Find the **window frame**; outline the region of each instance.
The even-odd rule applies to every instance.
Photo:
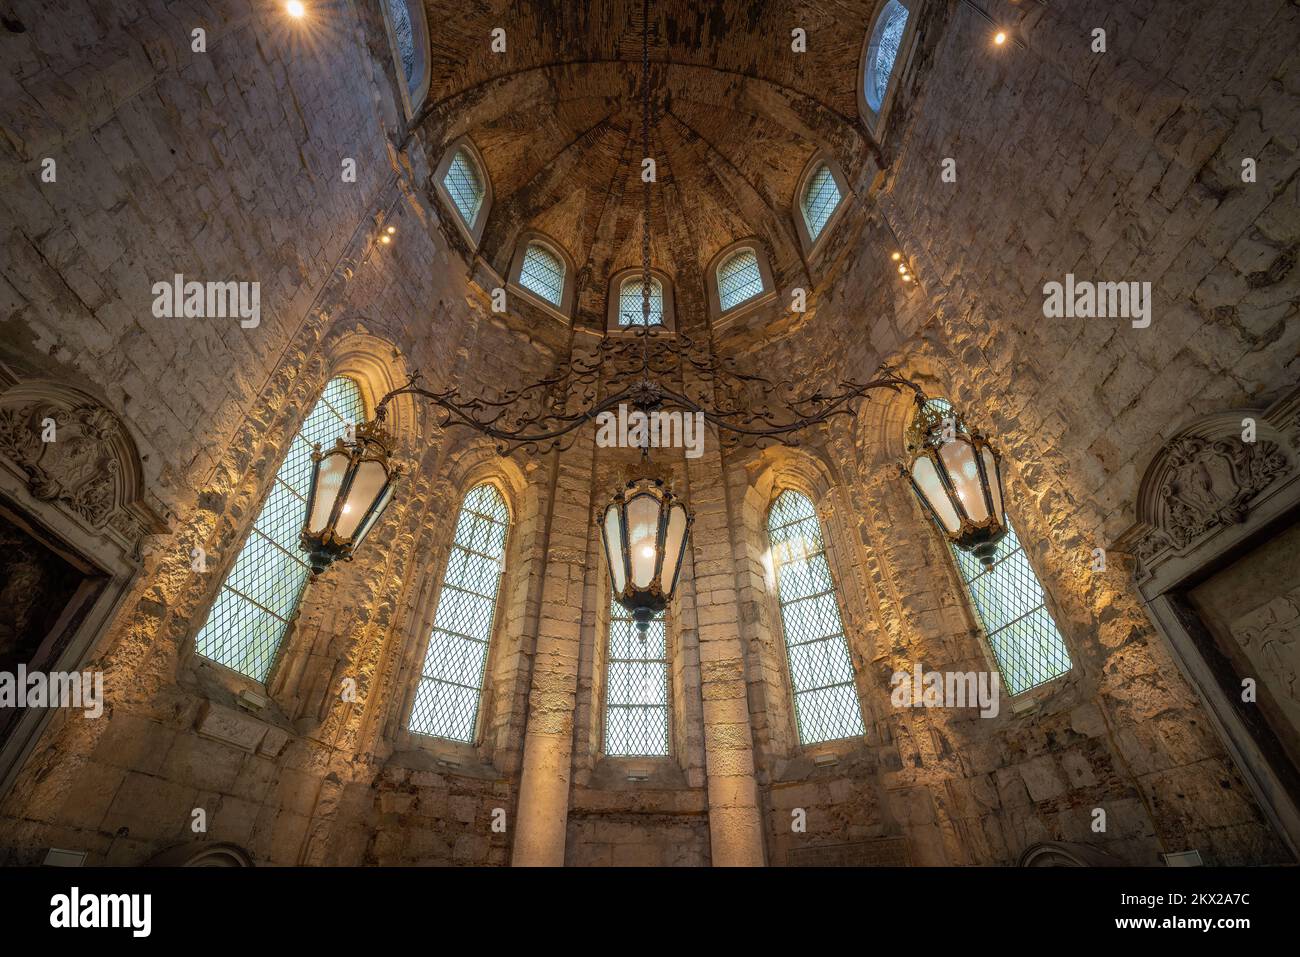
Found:
[[[345,371],[335,371],[327,375],[304,414],[294,424],[293,431],[275,465],[275,470],[270,479],[260,491],[255,511],[251,508],[248,519],[234,547],[225,549],[227,554],[218,571],[217,583],[206,604],[201,618],[197,615],[190,621],[194,628],[189,634],[189,654],[203,667],[214,668],[240,685],[260,693],[267,693],[276,685],[279,667],[284,658],[288,645],[295,635],[298,618],[311,578],[305,580],[292,609],[285,621],[285,627],[269,663],[265,678],[259,679],[201,653],[198,647],[198,638],[205,628],[240,557],[254,532],[254,527],[274,490],[275,484],[293,448],[293,440],[299,437],[310,415],[324,398],[326,390],[335,379],[348,379],[357,390],[367,422],[373,414],[373,401],[366,382],[358,375]]]
[[[546,312],[566,325],[571,323],[576,291],[576,270],[573,260],[564,247],[547,235],[536,231],[527,231],[519,235],[512,259],[507,285],[508,290],[523,297],[526,302]],[[564,277],[560,304],[556,305],[521,284],[520,279],[527,250],[533,244],[539,245],[558,258],[564,267]]]
[[[846,212],[852,192],[839,164],[827,152],[819,151],[811,157],[797,183],[792,204],[796,229],[805,256],[812,258],[823,250],[827,240]],[[828,169],[840,194],[839,201],[815,238],[811,235],[803,203],[803,199],[808,185],[823,165]]]
[[[457,501],[456,513],[449,526],[441,560],[429,573],[433,578],[432,586],[425,589],[427,597],[416,619],[420,622],[408,690],[403,700],[399,727],[402,740],[412,746],[459,756],[471,754],[483,745],[487,730],[485,722],[489,688],[495,656],[502,643],[498,633],[504,625],[502,606],[508,591],[516,517],[510,496],[501,482],[492,477],[480,477],[467,483]],[[455,534],[460,513],[469,494],[482,485],[491,486],[500,498],[507,512],[507,519],[500,572],[497,579],[492,620],[488,629],[488,636],[470,741],[466,741],[413,730],[410,724],[421,682],[424,678],[423,667],[436,626],[438,608],[446,583],[448,569],[456,547]]]
[[[416,58],[416,69],[410,81],[406,80],[404,67],[394,25],[389,10],[390,0],[383,0],[380,4],[382,18],[392,57],[396,82],[406,120],[413,118],[426,98],[430,85],[431,73],[429,59],[430,41],[426,17],[423,5],[419,0],[397,0],[405,4],[412,29],[412,40]]]
[[[732,243],[718,251],[709,262],[706,272],[706,279],[710,314],[715,326],[729,323],[775,300],[777,293],[765,244],[756,237],[749,237]],[[721,305],[718,274],[721,266],[733,256],[746,249],[754,251],[764,289],[752,297],[725,309]]]
[[[868,20],[859,61],[857,84],[857,99],[860,116],[878,143],[883,141],[886,125],[900,86],[911,67],[917,43],[917,26],[925,5],[925,0],[893,0],[908,10],[908,18],[886,89],[879,110],[873,109],[867,101],[865,86],[868,73],[872,39],[879,21],[891,0],[878,0]]]
[[[618,335],[635,336],[637,330],[645,327],[637,325],[624,326],[619,323],[622,285],[631,280],[641,280],[643,273],[642,267],[629,267],[615,272],[611,277],[608,288],[607,301],[607,332]],[[667,274],[661,270],[651,267],[650,272],[652,280],[657,280],[661,285],[663,292],[663,319],[661,327],[650,327],[650,335],[661,335],[675,332],[675,299],[673,285]]]
[[[762,514],[761,534],[768,553],[771,557],[772,588],[768,590],[772,619],[776,626],[781,648],[780,656],[781,670],[784,679],[794,751],[832,752],[844,747],[862,743],[867,732],[867,710],[864,705],[860,671],[853,659],[853,647],[849,639],[842,582],[834,567],[837,547],[831,537],[818,502],[818,496],[801,485],[779,484],[774,486],[767,507]],[[780,596],[780,566],[776,559],[771,534],[772,511],[778,499],[786,492],[798,494],[811,504],[821,538],[822,550],[831,582],[843,640],[853,676],[851,684],[863,729],[863,733],[814,741],[802,740],[798,706],[783,603]]]
[[[433,177],[434,186],[438,194],[452,212],[452,218],[473,250],[477,250],[483,235],[494,198],[491,180],[481,153],[467,134],[451,142],[445,150]],[[484,193],[473,223],[465,221],[455,200],[445,186],[444,180],[457,154],[462,151],[466,152],[475,166],[483,185]]]

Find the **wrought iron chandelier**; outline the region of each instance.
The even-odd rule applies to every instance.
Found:
[[[397,472],[391,466],[392,440],[382,428],[389,403],[401,395],[421,396],[442,410],[441,427],[462,426],[490,438],[502,455],[522,450],[534,455],[570,449],[582,427],[623,404],[645,414],[663,410],[697,414],[713,426],[723,445],[794,444],[800,435],[839,416],[855,416],[860,402],[873,391],[911,389],[922,412],[927,399],[918,385],[892,371],[883,369],[868,381],[842,380],[830,391],[799,392],[796,383],[751,373],[678,329],[674,335],[654,335],[663,325],[651,321],[651,180],[643,177],[641,254],[642,320],[629,337],[605,336],[593,352],[561,359],[548,376],[492,397],[465,395],[458,388],[425,389],[418,373],[380,399],[372,422],[358,429],[354,442],[340,440],[332,452],[314,454],[315,473],[301,540],[316,574],[337,559],[348,559],[390,501]],[[648,467],[649,446],[641,448],[642,474],[617,491],[601,514],[601,533],[615,595],[644,633],[654,615],[667,605],[675,590],[692,521],[690,510]],[[984,440],[963,433],[958,451],[920,443],[907,474],[914,489],[957,545],[982,552],[1005,533],[996,454]],[[651,115],[648,0],[643,0],[642,47],[642,146],[649,158]],[[967,483],[970,462],[987,508],[981,512]],[[959,517],[955,533],[949,523],[953,509]],[[936,490],[954,492],[958,498],[941,498]]]

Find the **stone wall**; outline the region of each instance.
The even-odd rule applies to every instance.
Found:
[[[21,376],[59,378],[104,399],[139,444],[147,492],[171,530],[148,541],[137,578],[84,666],[103,669],[109,705],[104,721],[54,720],[0,807],[0,862],[38,862],[48,846],[86,848],[91,863],[136,864],[194,838],[192,811],[206,811],[204,840],[237,843],[259,864],[1010,864],[1038,840],[1084,841],[1126,862],[1158,865],[1160,853],[1197,848],[1209,863],[1273,863],[1287,858],[1137,600],[1129,558],[1114,552],[1101,575],[1088,566],[1131,523],[1139,473],[1164,438],[1200,412],[1268,402],[1298,378],[1295,3],[992,4],[1025,44],[993,49],[968,7],[931,0],[919,30],[917,61],[880,137],[884,174],[865,161],[854,173],[860,198],[811,262],[782,264],[782,284],[810,283],[810,311],[790,313],[786,294],[718,337],[717,347],[807,383],[867,378],[883,363],[900,367],[994,434],[1008,461],[1010,511],[1074,659],[1071,674],[983,719],[971,711],[893,709],[888,697],[895,670],[987,670],[990,658],[949,553],[895,474],[909,398],[884,398],[815,435],[800,454],[722,449],[711,432],[704,458],[670,463],[697,516],[681,590],[669,613],[674,747],[641,785],[602,751],[601,676],[609,589],[592,520],[627,457],[596,448],[589,433],[560,455],[495,457],[489,444],[440,425],[431,407],[399,400],[392,416],[409,467],[403,493],[357,558],[310,585],[259,712],[240,706],[238,692],[258,689],[195,657],[192,641],[299,422],[331,374],[357,375],[371,400],[418,368],[428,384],[516,385],[591,341],[535,308],[490,312],[491,269],[472,254],[427,182],[448,135],[461,132],[450,97],[434,114],[436,134],[408,134],[374,8],[345,5],[328,43],[307,46],[268,10],[229,3],[201,13],[171,4],[89,6],[77,16],[20,3],[2,120],[1,356]],[[499,482],[513,516],[478,740],[461,747],[404,731],[461,495],[483,480]],[[861,740],[799,746],[765,536],[767,507],[783,486],[806,490],[821,512],[867,729]],[[151,284],[174,275],[262,282],[262,323],[153,317]],[[1152,282],[1153,321],[1044,319],[1042,285],[1065,278]],[[600,275],[583,274],[583,316],[601,325]],[[889,253],[898,250],[919,281],[901,284]],[[215,559],[207,577],[189,568],[196,545]],[[1106,27],[1110,53],[1089,51],[1092,27]],[[1257,182],[1240,181],[1241,158],[1257,159]],[[357,159],[357,182],[341,181],[342,157]],[[683,259],[677,282],[698,281],[698,265]],[[189,48],[195,26],[207,29],[207,53]],[[942,158],[956,159],[957,182],[941,182]],[[45,156],[58,162],[54,184],[38,177]],[[703,301],[697,289],[678,296],[682,312]],[[342,679],[356,679],[357,701],[339,697]],[[1107,811],[1107,831],[1093,832],[1094,809]],[[474,106],[498,122],[501,102]]]

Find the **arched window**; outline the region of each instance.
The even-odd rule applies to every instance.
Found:
[[[897,0],[888,0],[877,16],[866,55],[864,70],[864,94],[867,104],[874,114],[881,111],[906,29],[909,16],[909,9]]]
[[[454,537],[437,602],[433,629],[430,635],[408,725],[411,732],[470,743],[474,740],[482,686],[503,567],[509,515],[504,499],[493,485],[486,483],[474,487],[465,495],[457,517]]]
[[[987,567],[971,554],[949,544],[976,614],[996,660],[1005,689],[1014,696],[1066,674],[1073,667],[1064,640],[1047,605],[1045,593],[1007,516],[1008,534],[997,546],[992,567]],[[933,398],[927,404],[942,413],[950,412],[952,405],[943,398]]]
[[[310,570],[304,554],[297,548],[312,475],[312,445],[331,446],[351,426],[364,422],[367,414],[360,389],[352,379],[338,376],[330,381],[293,439],[250,532],[220,589],[206,622],[196,638],[196,653],[263,683],[266,679],[299,601]]]
[[[663,756],[669,753],[668,665],[665,614],[661,611],[654,618],[644,636],[637,630],[630,615],[617,601],[611,600],[606,671],[605,754],[616,756]]]
[[[472,230],[484,198],[485,190],[483,178],[474,159],[465,148],[457,149],[443,179],[443,184],[467,227]]]
[[[822,163],[808,180],[805,186],[801,202],[802,209],[810,240],[816,239],[840,203],[841,193],[835,177],[827,163]]]
[[[639,275],[624,280],[620,287],[619,298],[619,326],[662,325],[664,320],[664,290],[661,282],[655,277],[650,277],[650,295],[649,299],[650,311],[648,324],[643,313],[643,277]]]
[[[532,242],[527,246],[518,280],[520,285],[557,307],[562,305],[564,298],[565,266],[562,260],[539,242]]]
[[[384,8],[395,60],[405,84],[404,97],[408,116],[412,115],[423,99],[428,87],[428,39],[426,22],[422,7],[418,0],[386,0]]]
[[[777,578],[779,600],[800,742],[806,744],[862,735],[865,730],[854,679],[854,674],[819,520],[811,499],[797,491],[785,490],[774,501],[768,519],[769,540]]]
[[[749,248],[742,248],[724,260],[719,266],[717,272],[718,293],[720,308],[725,311],[749,300],[763,292],[763,280],[756,252]]]

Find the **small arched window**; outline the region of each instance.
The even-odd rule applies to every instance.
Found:
[[[407,115],[411,116],[419,106],[428,88],[428,39],[426,22],[422,6],[417,0],[388,0],[383,4],[395,60],[405,85],[403,92]]]
[[[611,600],[607,653],[606,680],[605,754],[615,756],[666,756],[669,752],[669,679],[665,614],[662,610],[656,614],[644,636],[637,629],[629,613],[616,600]]]
[[[197,654],[261,682],[265,682],[299,603],[310,569],[298,545],[312,476],[312,446],[318,443],[325,449],[345,434],[349,426],[366,421],[365,403],[356,382],[345,376],[330,380],[293,439],[251,529],[219,591],[205,624],[196,637]]]
[[[565,268],[563,260],[540,243],[531,241],[526,249],[518,279],[519,284],[558,308],[564,301]]]
[[[1068,673],[1073,666],[1064,640],[1046,602],[1045,592],[1008,517],[1008,533],[998,545],[991,566],[987,567],[976,557],[948,543],[978,619],[997,663],[1004,686],[1013,697]],[[953,407],[946,399],[934,398],[927,403],[941,413],[949,413]]]
[[[473,487],[465,496],[457,517],[454,536],[437,601],[434,620],[408,725],[411,732],[468,743],[474,740],[482,688],[504,560],[509,514],[505,501],[494,485],[486,483]]]
[[[763,292],[763,279],[756,252],[749,248],[742,248],[727,258],[718,266],[717,277],[719,303],[722,311],[726,311],[751,299]]]
[[[649,300],[650,310],[648,324],[645,318],[643,307],[643,277],[639,275],[624,280],[620,286],[619,299],[619,326],[663,325],[664,319],[664,290],[661,282],[655,277],[650,277],[650,293]]]
[[[835,177],[827,163],[822,163],[808,180],[805,186],[801,202],[802,210],[810,239],[815,241],[840,203],[841,193]]]
[[[865,734],[851,659],[819,521],[812,501],[799,491],[785,490],[776,498],[769,512],[768,533],[776,580],[800,742],[804,745]]]
[[[443,180],[443,184],[466,226],[473,230],[485,193],[484,180],[475,160],[465,148],[459,148],[454,154]]]
[[[881,111],[901,46],[909,17],[909,9],[897,0],[888,0],[877,16],[867,52],[864,70],[864,94],[867,104],[874,113]]]

